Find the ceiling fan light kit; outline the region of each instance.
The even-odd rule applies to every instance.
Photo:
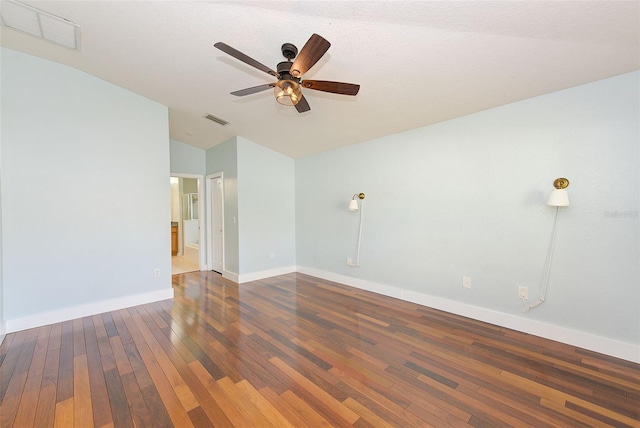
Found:
[[[299,85],[296,81],[290,80],[281,80],[276,83],[274,90],[275,97],[277,102],[283,105],[290,106],[296,106],[302,97],[302,92]]]
[[[297,54],[297,48],[290,44],[284,44],[282,47],[282,53],[289,61],[285,61],[278,64],[277,71],[280,77],[274,88],[274,92],[277,102],[283,105],[290,106],[295,106],[302,98],[302,92],[299,83],[300,79],[293,78],[290,74],[290,70],[293,63],[290,60]]]
[[[283,44],[281,48],[282,55],[288,60],[279,63],[275,71],[250,57],[222,42],[214,43],[215,47],[243,62],[261,71],[278,78],[278,82],[266,84],[231,92],[234,96],[245,96],[273,88],[276,101],[282,105],[295,106],[297,111],[301,113],[310,110],[309,104],[302,93],[303,88],[344,95],[354,96],[358,93],[360,86],[356,84],[338,82],[314,80],[302,80],[301,76],[318,62],[330,47],[330,43],[325,39],[317,34],[313,34],[298,54],[298,50],[295,45],[288,43]]]

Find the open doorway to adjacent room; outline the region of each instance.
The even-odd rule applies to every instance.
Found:
[[[203,270],[204,247],[201,224],[203,216],[202,198],[202,177],[195,175],[172,174],[170,179],[171,191],[171,240],[172,274],[176,274],[195,271]]]

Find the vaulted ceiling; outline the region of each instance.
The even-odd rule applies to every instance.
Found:
[[[236,135],[295,158],[415,128],[639,69],[640,65],[640,2],[634,1],[200,1],[27,1],[23,2],[71,21],[81,26],[81,46],[79,52],[57,46],[2,26],[2,46],[59,62],[84,71],[169,107],[171,138],[206,150]],[[272,82],[276,79],[229,56],[212,46],[222,41],[273,69],[283,59],[280,48],[283,43],[293,43],[300,49],[314,32],[333,44],[327,53],[304,77],[309,79],[330,80],[361,84],[360,93],[353,97],[308,90],[303,91],[312,109],[300,115],[294,108],[277,104],[271,90],[239,98],[229,92]],[[209,113],[230,122],[225,127],[202,118]]]

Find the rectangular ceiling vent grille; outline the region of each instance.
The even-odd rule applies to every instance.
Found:
[[[211,114],[208,114],[203,117],[207,119],[208,119],[220,125],[225,126],[230,122],[228,122],[222,119]]]
[[[3,25],[67,48],[75,50],[79,50],[80,44],[80,27],[72,22],[63,18],[48,13],[44,11],[13,0],[3,0],[0,18]]]

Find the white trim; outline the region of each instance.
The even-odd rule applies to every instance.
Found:
[[[303,266],[291,266],[240,275],[236,273],[224,270],[221,276],[236,283],[242,283],[294,272],[298,272],[331,281],[444,311],[567,344],[640,364],[640,346],[545,323],[454,301],[361,279]],[[174,292],[170,289],[113,299],[7,321],[0,332],[9,333],[135,306],[173,298]],[[0,344],[5,337],[0,333]]]
[[[283,267],[245,274],[238,275],[238,283],[242,284],[247,282],[254,281],[280,275],[296,272],[296,266],[286,266],[288,267]]]
[[[170,173],[170,177],[198,179],[198,210],[199,232],[199,270],[202,271],[207,270],[206,255],[202,243],[205,242],[206,231],[204,227],[202,227],[204,222],[205,210],[204,206],[206,202],[205,194],[205,176],[198,174],[174,173]]]
[[[6,323],[4,320],[0,320],[0,346],[1,346],[5,338],[7,333],[6,328]]]
[[[21,318],[6,321],[6,332],[10,333],[65,321],[122,309],[163,300],[172,299],[174,296],[174,290],[170,288],[147,293],[105,300],[98,302],[37,314]]]
[[[236,273],[230,271],[224,270],[223,269],[222,274],[223,278],[227,279],[235,283],[239,283],[239,275]]]
[[[207,270],[213,270],[214,263],[213,262],[213,225],[212,227],[213,219],[212,205],[213,203],[213,190],[212,181],[219,178],[222,182],[221,213],[222,217],[221,221],[223,226],[222,229],[222,255],[221,253],[222,261],[221,263],[222,267],[221,272],[225,278],[225,231],[224,222],[225,218],[224,214],[225,208],[224,194],[225,196],[224,176],[224,172],[217,172],[206,176],[206,192],[207,196],[206,207],[206,216],[207,234],[205,238],[207,252],[207,256],[206,260]]]
[[[403,300],[507,328],[586,349],[640,364],[640,346],[541,322],[483,308],[433,296],[369,281],[304,266],[297,266],[296,271],[305,274]]]

